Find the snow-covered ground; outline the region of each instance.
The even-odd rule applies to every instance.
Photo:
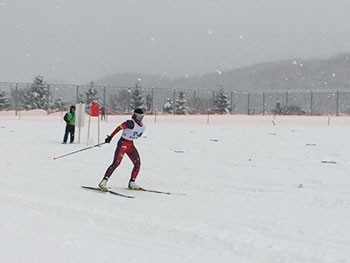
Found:
[[[68,262],[218,262],[295,263],[350,262],[350,136],[350,117],[331,118],[329,127],[327,117],[276,117],[274,126],[271,116],[242,116],[231,122],[219,121],[229,117],[199,116],[176,117],[172,116],[146,116],[147,131],[136,143],[142,158],[142,167],[137,182],[145,188],[173,192],[173,196],[125,190],[133,164],[126,157],[110,179],[109,185],[119,192],[136,196],[132,199],[84,190],[81,185],[97,185],[112,160],[119,133],[111,144],[94,148],[56,160],[52,158],[86,147],[87,124],[82,130],[81,144],[61,144],[65,125],[57,114],[36,119],[11,117],[2,115],[0,119],[0,152],[1,156],[0,195],[0,262],[10,263],[15,262],[57,263]],[[126,116],[108,118],[108,122],[101,122],[101,138],[110,133]],[[96,120],[92,126],[91,143],[96,143]]]

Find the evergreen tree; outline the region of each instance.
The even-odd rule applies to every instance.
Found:
[[[187,111],[187,107],[185,105],[187,101],[186,101],[184,92],[183,91],[179,91],[178,98],[179,99],[175,100],[175,112],[178,114],[183,114]]]
[[[275,108],[271,111],[275,114],[282,115],[302,115],[307,113],[298,106],[297,105],[281,106],[281,103],[278,101],[277,100]]]
[[[167,98],[165,103],[163,105],[163,112],[170,113],[173,111],[173,106],[170,98]]]
[[[10,105],[10,101],[7,97],[5,91],[0,91],[0,110],[2,110],[8,108]]]
[[[275,114],[282,114],[283,110],[282,105],[281,107],[281,103],[280,101],[276,101],[276,103],[275,108],[271,111]]]
[[[220,89],[216,95],[215,97],[214,104],[214,110],[220,113],[228,113],[229,111],[229,107],[228,96],[225,94],[223,89]]]
[[[131,109],[140,108],[144,108],[144,99],[142,94],[143,92],[141,86],[140,88],[138,81],[135,85],[135,87],[131,90],[130,99],[130,105]]]
[[[98,93],[98,91],[96,87],[90,86],[90,87],[85,93],[85,103],[86,105],[90,105],[91,100],[94,104],[98,104],[99,100]]]
[[[26,109],[49,109],[49,95],[50,97],[48,86],[44,81],[43,77],[39,75],[35,77],[33,83],[30,88],[29,88],[24,91],[24,95],[22,103],[22,106]]]
[[[66,103],[64,102],[62,97],[61,96],[57,98],[54,103],[54,108],[57,109],[63,109],[65,107]]]

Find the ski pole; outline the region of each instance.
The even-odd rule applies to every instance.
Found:
[[[54,160],[65,157],[66,156],[70,155],[86,150],[96,147],[100,146],[106,143],[107,142],[103,142],[103,143],[98,144],[88,147],[72,152],[56,157],[53,157]]]

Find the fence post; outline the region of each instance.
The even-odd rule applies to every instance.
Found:
[[[313,91],[311,91],[310,94],[310,115],[313,115]]]
[[[153,113],[154,109],[154,87],[152,87],[151,90],[151,98],[152,96],[151,105],[151,113]]]
[[[16,83],[15,86],[15,106],[16,108],[15,113],[17,117],[18,114],[18,83]]]
[[[265,93],[264,91],[262,95],[263,99],[263,115],[265,115]]]
[[[106,86],[104,86],[103,89],[103,107],[106,112]]]
[[[289,94],[287,90],[286,92],[286,110],[288,108],[289,100]]]
[[[50,84],[47,84],[47,115],[49,115],[50,105]]]
[[[76,85],[76,103],[77,103],[81,102],[79,100],[79,85]]]
[[[176,91],[174,88],[173,93],[173,114],[175,114],[176,108],[175,110],[176,106]]]
[[[247,104],[248,108],[248,115],[250,115],[250,92],[248,92],[248,99],[247,97],[248,101],[248,106]]]
[[[193,90],[193,112],[197,111],[196,110],[196,90]]]
[[[127,111],[130,112],[131,108],[131,89],[129,86],[128,91],[128,102]]]
[[[215,90],[213,90],[212,93],[212,109],[215,110]]]
[[[336,95],[336,116],[339,116],[339,90],[337,90]]]

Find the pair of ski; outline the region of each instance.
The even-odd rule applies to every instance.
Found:
[[[102,193],[110,193],[110,194],[119,196],[127,198],[135,198],[135,196],[128,195],[120,193],[110,189],[111,188],[104,188],[88,186],[80,186],[84,189],[101,192]],[[160,191],[147,189],[142,188],[138,189],[131,189],[125,188],[128,190],[135,191],[139,191],[155,193],[160,194],[165,194],[169,195],[173,193]]]

